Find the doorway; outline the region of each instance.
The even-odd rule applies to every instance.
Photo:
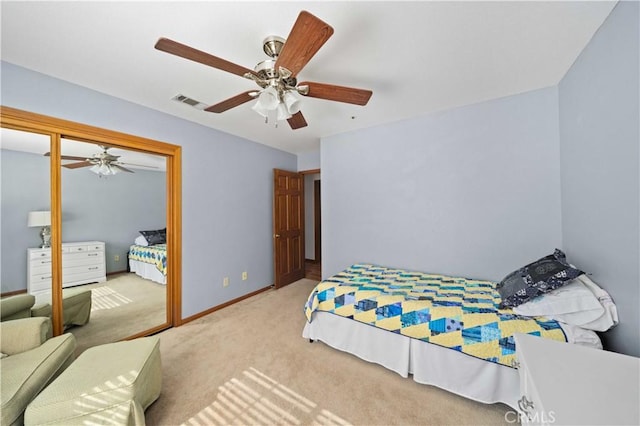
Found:
[[[320,169],[301,172],[304,178],[305,194],[305,278],[321,281],[321,178]]]

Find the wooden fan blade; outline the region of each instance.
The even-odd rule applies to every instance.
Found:
[[[88,158],[87,157],[69,156],[65,155],[61,155],[61,159],[66,160],[71,160],[84,161]],[[48,152],[44,154],[44,156],[48,156],[52,155]]]
[[[292,72],[292,77],[295,77],[331,36],[334,31],[332,27],[318,18],[306,11],[301,11],[276,61],[275,70],[279,70],[281,66]]]
[[[85,167],[92,166],[93,164],[87,161],[82,161],[82,162],[66,164],[64,164],[61,166],[69,169],[73,169]]]
[[[133,171],[119,165],[115,164],[112,163],[111,166],[121,170],[125,172],[131,173],[135,173]]]
[[[307,123],[304,117],[301,112],[297,112],[297,113],[293,115],[288,119],[287,120],[291,128],[294,130],[307,126]]]
[[[308,86],[309,90],[305,96],[318,98],[335,101],[354,104],[363,106],[367,104],[372,95],[372,91],[367,90],[321,83],[309,82],[303,82],[298,84],[298,87],[304,86]]]
[[[221,113],[235,107],[247,102],[256,98],[250,95],[251,93],[255,93],[255,90],[251,90],[240,94],[214,105],[212,105],[206,108],[205,111],[216,113]]]
[[[156,49],[190,60],[241,76],[247,73],[254,74],[257,78],[257,74],[252,70],[233,63],[218,57],[212,55],[175,41],[165,38],[160,38],[155,45]]]
[[[152,169],[157,169],[160,167],[147,165],[142,164],[138,164],[125,162],[121,162],[118,164],[123,165],[132,166],[149,168]]]

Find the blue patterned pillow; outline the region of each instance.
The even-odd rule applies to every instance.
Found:
[[[166,244],[166,228],[159,230],[155,230],[139,231],[142,236],[146,239],[149,245],[162,244]]]
[[[497,289],[502,299],[500,304],[500,308],[514,307],[524,303],[542,294],[549,292],[566,284],[585,272],[571,266],[567,263],[565,254],[560,249],[555,249],[553,254],[542,258],[519,269],[509,274],[497,285]]]

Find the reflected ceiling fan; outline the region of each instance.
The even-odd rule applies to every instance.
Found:
[[[252,108],[266,119],[275,118],[276,122],[285,119],[293,130],[307,126],[307,122],[300,111],[299,95],[365,106],[372,95],[372,91],[323,83],[305,82],[298,83],[296,76],[331,36],[333,32],[333,28],[307,11],[301,11],[287,39],[276,36],[269,36],[263,42],[263,50],[271,59],[260,62],[252,70],[172,40],[165,38],[160,38],[155,45],[156,49],[253,80],[261,89],[250,90],[205,108],[207,112],[221,113],[235,107],[257,98],[257,102]]]
[[[109,146],[98,145],[103,151],[90,157],[86,157],[61,155],[61,160],[74,160],[79,162],[62,164],[62,167],[73,169],[93,166],[89,170],[101,176],[114,175],[120,171],[131,173],[135,173],[133,171],[122,166],[126,165],[150,168],[156,168],[158,167],[139,164],[125,163],[117,160],[121,157],[108,153]],[[50,152],[46,152],[45,156],[50,156]]]

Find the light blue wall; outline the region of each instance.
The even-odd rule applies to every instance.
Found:
[[[613,350],[640,357],[640,231],[639,120],[640,32],[639,3],[623,1],[617,5],[559,85],[560,136],[562,181],[562,225],[564,246],[573,256],[576,264],[593,273],[592,279],[608,291],[618,306],[620,325],[604,335],[606,345]]]
[[[171,143],[182,146],[183,194],[182,204],[183,246],[183,317],[187,317],[264,287],[273,284],[272,227],[273,168],[295,170],[298,164],[296,156],[122,100],[7,63],[2,61],[1,78],[1,93],[3,105]],[[223,277],[230,277],[230,285],[224,289],[222,285]],[[247,271],[249,279],[241,282],[242,271]]]
[[[62,234],[64,242],[97,240],[105,242],[107,273],[127,270],[127,253],[139,230],[164,228],[166,221],[166,181],[164,172],[136,170],[134,174],[124,173],[102,179],[85,169],[70,170],[62,168],[62,203],[63,207]],[[2,252],[1,261],[1,293],[26,289],[27,248],[40,246],[39,228],[26,227],[28,211],[49,209],[49,158],[38,155],[2,149],[0,158],[1,182],[0,200],[2,221],[0,231]],[[121,259],[115,262],[115,255]]]
[[[40,228],[27,228],[28,211],[50,211],[49,178],[49,158],[42,156],[35,158],[29,154],[23,154],[11,151],[0,150],[0,250],[0,293],[8,292],[27,288],[27,247],[37,247],[42,243],[39,234]],[[43,137],[44,144],[49,143],[48,137]]]
[[[304,171],[320,169],[320,150],[315,151],[303,153],[298,154],[297,159],[297,171]]]
[[[127,254],[131,245],[141,230],[161,229],[166,227],[166,173],[162,172],[135,169],[135,173],[122,173],[112,176],[101,178],[87,170],[68,169],[62,168],[62,241],[87,241],[96,240],[105,242],[107,273],[127,270]],[[115,261],[115,255],[119,256],[119,261]]]
[[[548,88],[400,122],[325,138],[321,142],[322,188],[322,274],[325,278],[356,262],[370,262],[395,267],[497,280],[518,267],[548,254],[561,245],[560,194],[557,88]]]

